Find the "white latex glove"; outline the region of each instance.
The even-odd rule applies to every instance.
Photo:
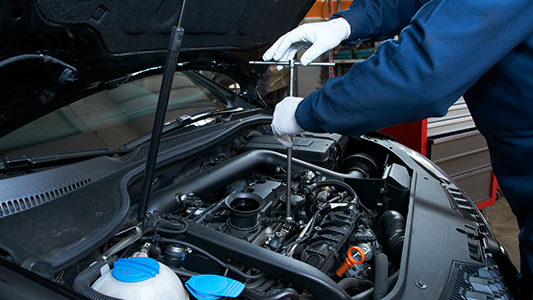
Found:
[[[272,128],[274,136],[280,143],[287,147],[292,147],[292,140],[289,135],[298,134],[304,132],[304,131],[298,124],[296,120],[295,113],[299,103],[304,99],[300,97],[286,97],[280,102],[276,105],[275,110],[273,115]]]
[[[263,61],[269,61],[273,59],[277,61],[286,61],[293,58],[297,51],[309,48],[302,56],[300,60],[303,65],[307,65],[323,53],[334,48],[350,36],[351,32],[350,24],[343,18],[338,18],[325,22],[311,23],[300,26],[282,36],[263,54]]]

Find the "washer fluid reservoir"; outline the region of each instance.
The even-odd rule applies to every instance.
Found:
[[[155,260],[147,257],[136,257],[127,259],[120,259],[115,262],[112,271],[108,272],[99,278],[91,287],[100,293],[113,297],[130,300],[138,300],[143,299],[148,300],[152,299],[156,300],[188,300],[189,297],[181,281],[171,269]]]

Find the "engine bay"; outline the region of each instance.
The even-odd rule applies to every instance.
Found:
[[[136,299],[214,299],[218,298],[253,299],[379,299],[393,293],[408,298],[436,299],[446,290],[449,295],[462,294],[461,290],[448,287],[448,273],[457,283],[455,287],[481,280],[484,268],[506,263],[481,216],[469,199],[431,163],[400,145],[377,134],[357,137],[309,133],[295,137],[291,180],[287,180],[287,155],[260,122],[245,126],[240,119],[235,119],[236,127],[214,123],[206,129],[168,135],[161,143],[162,148],[154,175],[145,218],[140,218],[141,189],[146,153],[142,147],[123,157],[100,157],[4,180],[5,197],[13,200],[3,203],[9,213],[0,218],[0,267],[16,269],[40,284],[76,299]],[[495,273],[496,282],[502,282],[501,276]]]
[[[132,226],[108,243],[110,247],[100,258],[118,257],[125,259],[149,257],[168,267],[185,282],[203,274],[214,275],[232,279],[243,284],[244,289],[240,297],[252,299],[281,299],[290,298],[347,299],[353,296],[386,295],[397,279],[405,232],[405,221],[402,213],[406,212],[407,194],[410,178],[407,168],[395,162],[388,155],[377,155],[378,162],[368,153],[352,153],[339,164],[341,150],[337,138],[334,142],[318,137],[302,137],[307,145],[328,141],[325,153],[317,157],[331,163],[321,163],[343,171],[338,172],[300,160],[294,159],[291,185],[290,209],[287,213],[286,159],[283,154],[269,150],[249,150],[230,159],[161,189],[153,193],[145,226]],[[95,287],[82,289],[76,284],[78,292],[89,291],[86,295],[90,297]],[[300,149],[299,155],[306,155],[305,149]]]
[[[223,286],[242,285],[241,293],[231,295],[238,299],[366,299],[385,296],[394,286],[400,275],[412,185],[412,169],[396,154],[378,143],[388,141],[370,137],[350,138],[333,134],[309,134],[296,137],[290,191],[290,204],[287,203],[287,158],[272,136],[262,132],[262,125],[215,139],[216,143],[185,157],[169,151],[155,175],[146,218],[137,220],[143,165],[131,163],[142,160],[142,151],[125,159],[99,159],[80,163],[92,166],[84,169],[84,183],[59,191],[57,198],[3,219],[20,224],[19,231],[29,238],[21,239],[2,230],[4,258],[91,299],[123,298],[136,300],[138,295],[157,295],[157,299],[184,299],[201,295],[224,297],[225,293],[195,290],[190,285],[208,275],[206,286],[217,286],[220,279],[233,280]],[[77,180],[76,165],[33,174],[37,177],[56,173]],[[133,281],[143,292],[131,287],[130,272],[140,268],[142,274],[149,270],[147,279]],[[171,274],[173,284],[165,288],[163,283],[148,285],[145,281],[158,280],[161,274]],[[94,233],[109,228],[109,236]],[[41,232],[35,231],[33,223],[41,225]],[[46,177],[57,182],[58,175]],[[47,218],[52,214],[62,216],[54,219]],[[57,232],[58,226],[70,229]],[[117,187],[119,193],[108,193]],[[160,295],[153,290],[167,291]]]

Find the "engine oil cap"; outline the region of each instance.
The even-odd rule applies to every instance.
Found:
[[[152,258],[144,257],[133,257],[135,258],[123,259],[119,259],[114,263],[114,267],[112,271],[112,274],[115,279],[122,282],[127,282],[132,283],[144,281],[154,277],[158,274],[160,270],[160,266],[158,262]]]
[[[225,297],[236,298],[244,289],[245,285],[238,281],[218,275],[204,274],[200,275],[196,275],[190,278],[185,284],[186,287],[193,296],[200,300],[213,300]]]

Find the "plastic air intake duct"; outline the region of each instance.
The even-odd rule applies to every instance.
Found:
[[[196,196],[200,198],[204,197],[240,179],[257,172],[264,172],[274,174],[276,167],[281,166],[285,167],[287,163],[287,157],[274,151],[264,150],[255,150],[247,152],[224,163],[209,169],[209,171],[200,173],[168,187],[158,191],[151,195],[148,208],[148,212],[170,213],[179,209],[179,203],[175,199],[176,194],[183,192],[191,192]],[[293,170],[304,169],[318,170],[330,179],[344,181],[345,178],[364,178],[368,175],[361,172],[352,172],[348,175],[335,172],[294,158],[292,165]]]
[[[403,217],[399,212],[392,210],[388,210],[382,215],[378,221],[377,230],[378,238],[382,244],[386,244],[389,251],[391,253],[397,258],[401,258],[405,234],[405,221]]]

